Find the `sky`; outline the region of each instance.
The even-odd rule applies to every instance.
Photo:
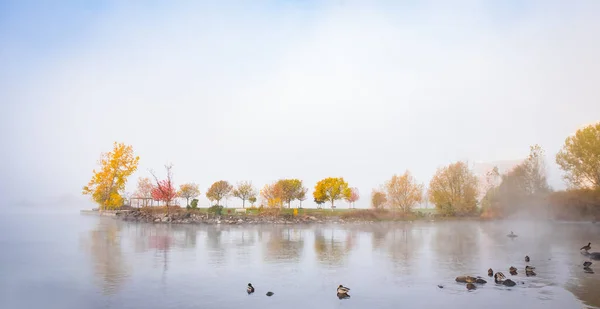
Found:
[[[81,187],[88,183],[101,153],[110,151],[114,140],[132,145],[140,160],[138,171],[129,179],[127,191],[134,192],[137,178],[148,176],[151,169],[164,176],[164,164],[172,162],[175,183],[196,182],[204,193],[213,181],[224,179],[234,183],[249,179],[257,188],[281,178],[300,178],[311,190],[317,181],[326,177],[342,177],[362,193],[356,207],[369,207],[369,193],[394,175],[409,170],[420,181],[427,184],[437,168],[456,161],[487,162],[522,159],[528,155],[529,146],[537,143],[546,151],[550,184],[556,188],[565,187],[553,158],[568,136],[583,125],[599,121],[600,47],[600,1],[490,1],[350,1],[261,0],[257,1],[92,1],[82,2],[0,1],[0,143],[0,206],[90,201],[81,195]]]

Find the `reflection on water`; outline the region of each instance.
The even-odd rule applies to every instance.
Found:
[[[352,287],[352,298],[344,301],[343,306],[351,308],[397,308],[400,303],[415,308],[479,306],[489,308],[575,308],[600,306],[600,262],[591,266],[599,271],[595,274],[584,274],[582,263],[586,259],[578,251],[587,241],[600,244],[600,229],[598,225],[566,223],[484,222],[419,222],[321,226],[293,225],[269,226],[207,226],[148,224],[116,221],[110,218],[72,217],[79,223],[62,230],[61,242],[45,236],[51,233],[28,234],[24,227],[12,238],[1,238],[4,256],[0,255],[3,265],[24,265],[4,270],[6,277],[12,278],[11,283],[1,282],[0,308],[24,308],[45,306],[51,298],[58,308],[109,308],[240,308],[304,308],[311,305],[328,308],[342,305],[334,293],[338,284]],[[507,273],[510,266],[518,267],[519,275],[509,277],[520,284],[511,289],[494,285],[492,281],[472,292],[453,280],[457,275],[485,275],[488,268]],[[24,297],[37,288],[36,280],[55,283],[48,293],[40,293],[38,298]],[[525,277],[525,255],[529,255],[538,276]],[[54,221],[36,225],[54,231],[65,222]],[[252,296],[245,295],[244,288],[251,281],[258,291]],[[505,236],[511,229],[520,236],[513,240]],[[268,289],[277,293],[269,299],[263,295]]]

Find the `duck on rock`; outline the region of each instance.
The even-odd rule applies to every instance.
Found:
[[[530,257],[529,256],[525,256],[525,262],[530,262]]]
[[[500,284],[511,287],[516,285],[516,283],[510,279],[506,279],[506,277],[501,272],[497,272],[494,276],[495,283]]]

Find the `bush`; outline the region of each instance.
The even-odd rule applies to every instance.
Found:
[[[190,208],[193,209],[197,209],[198,207],[198,199],[193,199],[190,204]]]
[[[221,215],[224,208],[223,206],[219,205],[215,205],[208,208],[208,213],[212,213],[216,215]]]

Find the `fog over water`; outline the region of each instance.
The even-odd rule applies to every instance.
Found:
[[[27,308],[240,308],[305,308],[309,306],[323,308],[397,308],[401,306],[409,308],[462,308],[466,307],[503,308],[595,308],[600,306],[600,274],[585,274],[581,266],[585,258],[578,249],[589,241],[593,252],[600,241],[600,226],[592,224],[524,222],[425,222],[360,225],[204,226],[130,223],[107,218],[66,214],[56,215],[14,215],[0,217],[0,262],[2,273],[0,281],[0,307],[8,309]],[[472,292],[453,280],[460,275],[482,276],[488,282]],[[489,267],[502,272],[519,284],[511,288],[496,285],[486,274]],[[351,287],[351,299],[339,300],[334,291],[339,284]],[[526,277],[524,255],[530,255],[537,277]],[[257,289],[253,295],[246,295],[245,288],[250,281]],[[509,276],[509,266],[517,267],[518,275]],[[511,230],[520,236],[512,240],[505,235]],[[264,296],[268,290],[276,294],[271,297]]]

